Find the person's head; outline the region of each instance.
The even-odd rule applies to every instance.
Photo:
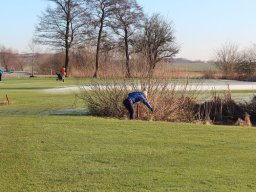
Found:
[[[148,91],[144,90],[143,93],[145,97],[146,99],[148,94],[147,92]]]

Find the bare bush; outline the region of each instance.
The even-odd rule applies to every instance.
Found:
[[[86,89],[86,86],[81,86],[81,94],[80,96],[84,101],[87,106],[89,111],[92,115],[110,117],[117,117],[119,118],[124,116],[125,111],[123,105],[122,107],[122,102],[127,94],[128,92],[128,88],[127,84],[122,84],[124,85],[120,86],[120,83],[116,81],[110,81],[109,83],[105,84],[104,85],[99,82],[94,81],[96,82],[93,82],[90,90]]]
[[[178,87],[177,83],[171,83],[167,80],[163,79],[151,79],[129,80],[128,79],[118,80],[114,79],[109,81],[102,84],[98,82],[93,83],[90,90],[86,89],[86,86],[81,86],[81,94],[80,96],[84,101],[88,108],[89,112],[93,115],[109,117],[114,117],[121,118],[127,115],[127,111],[123,105],[123,101],[127,96],[128,92],[135,91],[148,90],[148,100],[152,105],[154,109],[154,113],[152,114],[142,105],[140,105],[140,118],[144,120],[149,120],[149,119],[166,121],[187,122],[193,121],[194,117],[194,107],[196,103],[196,99],[198,95],[198,91],[191,91],[188,83]]]
[[[89,90],[87,86],[81,86],[81,91],[80,98],[83,99],[91,115],[108,117],[123,118],[128,115],[128,113],[123,105],[123,101],[131,91],[135,91],[148,90],[148,100],[154,109],[154,113],[151,113],[143,104],[139,103],[139,109],[135,104],[135,112],[138,112],[137,117],[142,120],[151,120],[177,122],[194,122],[220,124],[236,125],[238,119],[256,124],[256,95],[250,102],[238,103],[234,100],[233,101],[229,87],[222,96],[213,91],[212,97],[206,101],[203,99],[200,103],[199,95],[201,94],[201,90],[193,88],[189,83],[183,84],[182,85],[177,82],[171,82],[165,79],[124,79],[122,80],[114,79],[102,82],[98,81],[92,83],[92,84]]]

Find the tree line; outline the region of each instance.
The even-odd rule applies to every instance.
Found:
[[[39,17],[35,29],[33,41],[29,44],[30,54],[19,54],[14,50],[0,45],[0,61],[1,67],[7,71],[12,70],[25,70],[26,64],[29,62],[32,74],[36,71],[41,74],[47,74],[57,70],[60,66],[64,65],[68,73],[73,69],[71,73],[86,73],[87,76],[99,77],[101,75],[110,71],[115,75],[120,71],[126,77],[131,77],[137,74],[152,77],[156,67],[161,63],[166,61],[168,62],[179,52],[180,48],[177,44],[174,32],[173,24],[157,13],[150,15],[146,15],[141,7],[136,0],[46,0],[51,3],[51,7],[48,7]],[[217,50],[214,60],[216,65],[222,73],[223,77],[229,79],[242,79],[253,80],[256,72],[256,50],[255,46],[249,49],[239,50],[239,47],[233,43],[227,43]],[[55,52],[40,54],[36,48],[37,44],[49,46]]]
[[[143,11],[142,7],[138,4],[136,0],[47,0],[53,3],[53,6],[46,9],[39,18],[39,21],[36,27],[35,34],[35,42],[52,47],[65,53],[65,60],[64,64],[66,69],[70,69],[70,53],[75,54],[78,58],[87,49],[96,56],[94,60],[95,64],[93,77],[98,77],[101,58],[104,56],[111,57],[119,61],[124,61],[125,73],[125,77],[131,77],[131,57],[140,57],[144,59],[147,67],[146,71],[147,75],[152,76],[156,65],[165,58],[171,58],[180,51],[175,40],[173,25],[158,14],[154,14],[150,16],[146,16]]]
[[[219,68],[222,73],[222,77],[228,79],[233,79],[248,80],[253,81],[255,80],[256,64],[256,47],[254,44],[252,47],[241,49],[238,48],[240,47],[236,44],[231,42],[226,42],[228,43],[223,44],[221,48],[217,49],[215,57],[215,65]]]

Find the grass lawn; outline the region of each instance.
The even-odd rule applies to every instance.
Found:
[[[68,109],[81,109],[81,102],[76,100],[75,93],[56,94],[44,92],[43,90],[31,89],[24,84],[12,89],[7,86],[2,90],[0,82],[0,98],[6,94],[10,95],[12,104],[8,106],[0,106],[0,191],[17,192],[44,192],[48,191],[61,192],[106,191],[178,191],[182,192],[219,191],[254,192],[256,187],[256,128],[250,128],[219,126],[211,126],[177,123],[134,121],[98,118],[82,115],[78,113],[56,113],[56,111]],[[49,87],[50,82],[41,80],[41,87]]]
[[[3,78],[3,81],[0,82],[0,88],[5,89],[13,90],[14,89],[30,90],[37,89],[49,88],[58,87],[62,87],[76,85],[79,83],[79,79],[69,78],[64,82],[60,81],[56,81],[56,77],[46,77],[48,78],[43,77],[39,77],[29,78],[24,77],[22,78]],[[88,79],[84,79],[83,82],[87,82],[90,80]]]

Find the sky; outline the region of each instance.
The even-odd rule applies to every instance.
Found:
[[[247,48],[256,44],[256,0],[136,0],[143,8],[145,13],[149,15],[156,13],[160,14],[163,18],[172,23],[174,30],[176,41],[180,48],[180,52],[175,56],[194,60],[203,60],[205,61],[213,59],[217,49],[220,49],[226,43],[232,43],[236,44],[241,48]],[[44,0],[1,0],[0,13],[1,24],[0,37],[0,45],[13,49],[19,52],[29,52],[29,44],[33,37],[35,26],[38,22],[38,18],[47,7],[50,1]]]

